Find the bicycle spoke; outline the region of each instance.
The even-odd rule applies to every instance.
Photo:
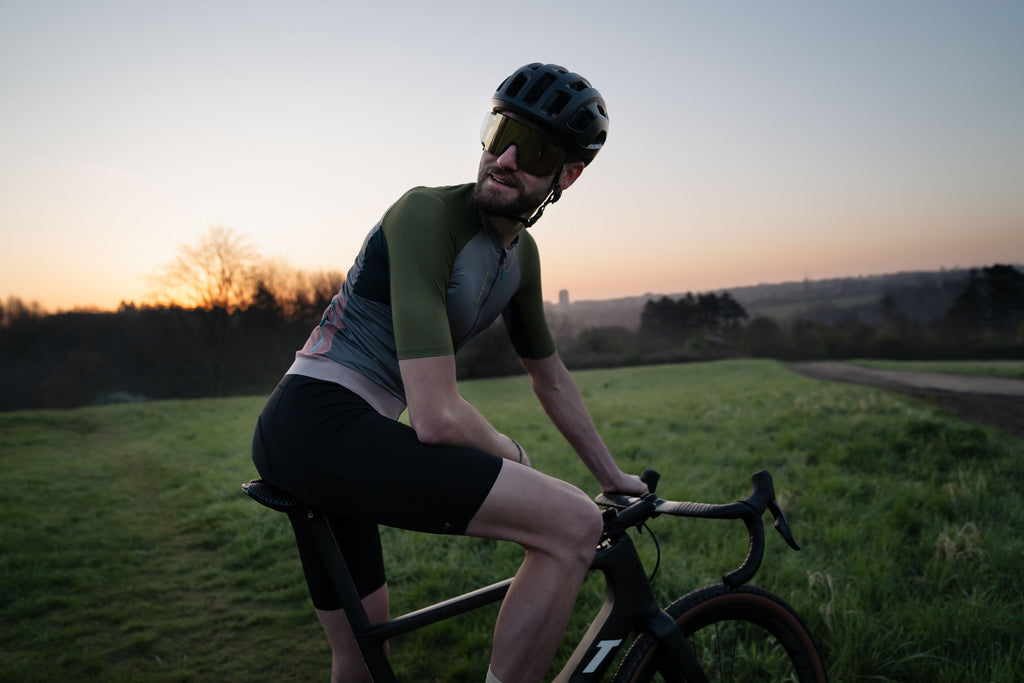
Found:
[[[681,599],[668,608],[679,624],[701,669],[710,683],[799,681],[803,683],[821,683],[826,678],[813,643],[800,620],[785,603],[769,593],[753,586],[731,591],[721,585],[699,590]],[[665,680],[656,674],[665,655],[661,643],[652,635],[638,639],[622,664],[616,680],[631,683]]]
[[[724,683],[734,681],[781,681],[792,680],[792,664],[782,646],[768,633],[756,625],[740,621],[734,621],[717,624],[696,633],[690,639],[691,647],[697,652],[700,663],[709,680]]]

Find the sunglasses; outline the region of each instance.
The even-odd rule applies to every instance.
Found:
[[[518,168],[533,175],[540,176],[554,175],[566,160],[566,154],[561,145],[544,133],[528,126],[499,112],[491,112],[485,119],[481,132],[481,141],[485,150],[495,156],[500,156],[512,145],[516,146]]]

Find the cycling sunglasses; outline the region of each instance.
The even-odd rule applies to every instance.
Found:
[[[555,140],[544,133],[505,115],[498,110],[487,115],[481,130],[481,141],[484,147],[491,155],[500,156],[512,145],[516,146],[518,168],[533,175],[540,176],[554,175],[566,160],[566,152]]]

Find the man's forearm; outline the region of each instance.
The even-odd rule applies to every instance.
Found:
[[[622,473],[600,436],[574,380],[556,354],[548,359],[537,361],[523,361],[530,375],[533,389],[546,414],[595,477],[604,490],[612,490],[619,486]]]
[[[458,393],[455,378],[454,360],[450,355],[399,361],[406,390],[410,422],[420,441],[425,443],[475,448],[508,459],[519,461],[521,450],[510,438],[501,433],[481,414]]]

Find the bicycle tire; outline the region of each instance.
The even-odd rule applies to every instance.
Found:
[[[710,682],[731,681],[797,681],[801,683],[825,683],[825,668],[812,637],[796,612],[777,596],[754,585],[730,589],[724,585],[715,585],[696,590],[676,600],[665,610],[676,620]],[[643,632],[636,638],[623,658],[614,678],[615,683],[643,683],[664,680],[659,673],[659,662],[664,653],[661,643],[652,632]]]

